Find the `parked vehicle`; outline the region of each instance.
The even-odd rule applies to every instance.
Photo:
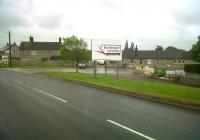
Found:
[[[104,65],[105,63],[105,61],[103,60],[96,60],[96,63],[100,65]]]
[[[78,65],[80,69],[81,68],[86,68],[87,66],[86,62],[84,61],[80,61]]]

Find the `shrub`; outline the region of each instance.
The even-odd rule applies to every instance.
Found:
[[[42,57],[41,60],[43,62],[48,60],[48,58]]]
[[[199,73],[200,75],[200,64],[185,64],[184,66],[184,70],[187,72],[194,73]]]
[[[154,74],[158,76],[158,77],[162,77],[166,74],[166,70],[163,68],[155,68],[154,70]]]
[[[49,59],[54,60],[60,60],[60,56],[51,56],[51,58]]]

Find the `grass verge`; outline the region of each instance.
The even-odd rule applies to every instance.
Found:
[[[145,81],[130,80],[120,79],[118,80],[114,78],[108,77],[110,78],[106,78],[102,76],[98,76],[94,79],[92,74],[75,73],[59,72],[46,72],[42,74],[54,77],[72,81],[85,83],[91,85],[104,88],[104,89],[108,89],[116,91],[122,92],[139,96],[143,96],[152,97],[156,99],[163,100],[171,102],[175,102],[180,104],[193,105],[200,107],[200,88],[184,86],[175,84]]]
[[[61,66],[47,65],[42,66],[38,65],[15,65],[12,67],[16,68],[20,68],[31,69],[50,69],[53,68],[51,69],[60,68],[64,68]]]
[[[0,68],[8,68],[10,66],[3,64],[1,64],[0,62]]]

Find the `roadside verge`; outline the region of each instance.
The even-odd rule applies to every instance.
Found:
[[[95,79],[94,80],[93,75],[89,74],[77,73],[55,72],[42,72],[44,73],[39,73],[41,74],[49,76],[53,78],[60,79],[71,82],[81,84],[87,85],[88,86],[106,90],[111,91],[115,93],[123,94],[136,97],[150,100],[163,103],[177,106],[200,111],[200,88],[190,87],[167,83],[152,82],[146,81],[128,80],[120,79],[118,80],[114,78],[109,77],[107,78],[102,77],[104,76],[99,76]]]

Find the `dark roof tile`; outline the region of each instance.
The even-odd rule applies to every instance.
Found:
[[[183,51],[157,51],[149,50],[151,51],[147,50],[140,50],[139,52],[138,50],[136,57],[134,58],[141,59],[191,59],[190,56],[189,52]],[[126,59],[131,59],[131,55],[132,55],[131,51],[123,51],[123,58]]]
[[[21,42],[20,46],[20,50],[59,50],[61,45],[59,42],[32,42],[34,43],[26,42]]]
[[[3,52],[9,49],[9,45],[5,45],[4,47],[0,49],[0,51],[4,51]],[[14,44],[12,44],[11,47],[20,47],[18,45]]]

